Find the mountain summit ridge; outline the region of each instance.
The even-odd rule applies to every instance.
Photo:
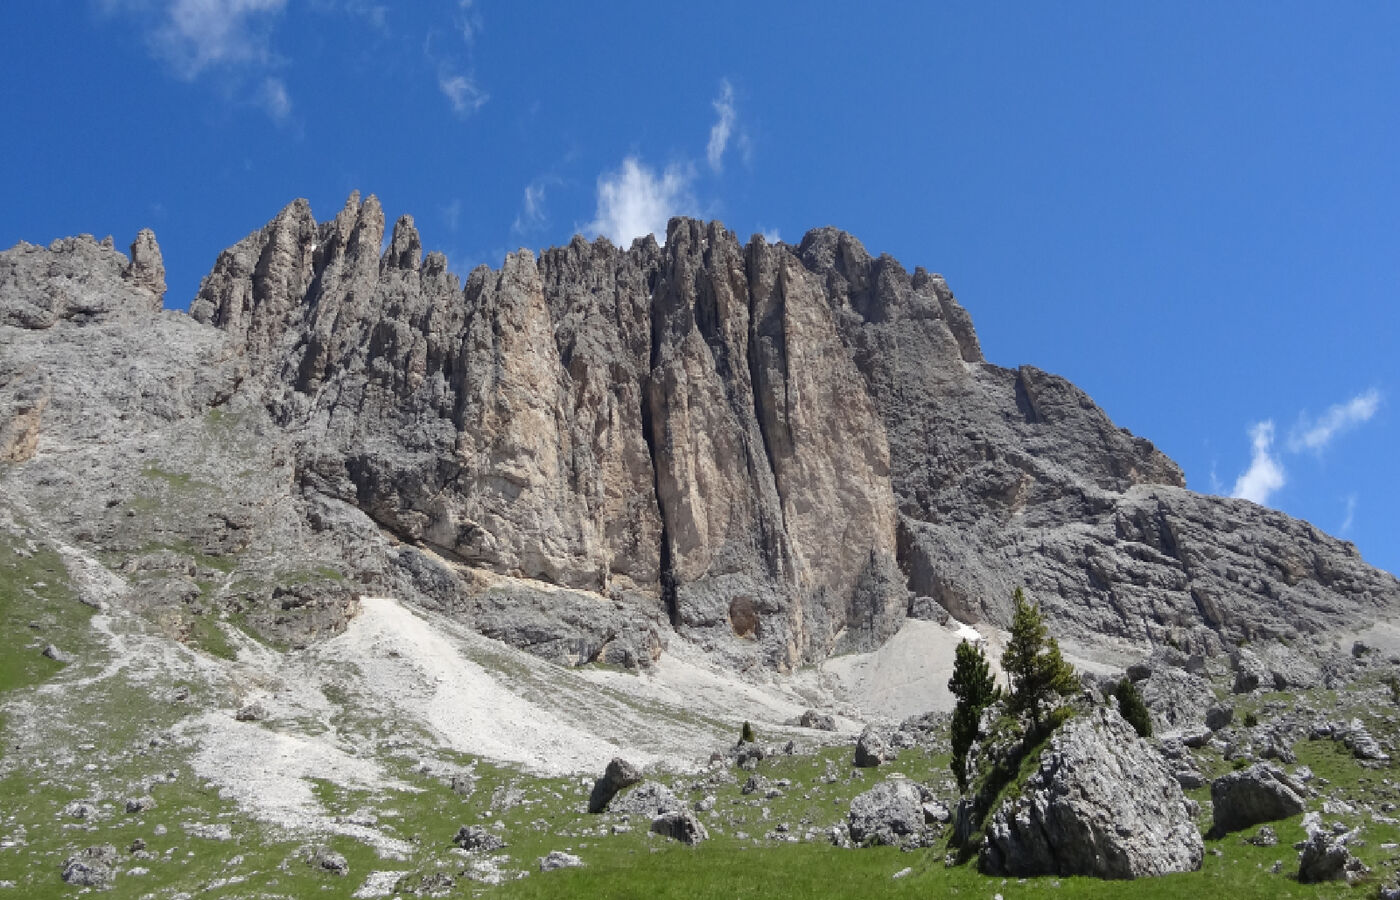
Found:
[[[676,633],[738,666],[791,668],[887,641],[910,615],[1006,625],[1013,587],[1025,585],[1059,635],[1139,650],[1162,644],[1213,655],[1246,640],[1318,636],[1400,610],[1400,582],[1362,563],[1355,548],[1271,509],[1187,491],[1179,467],[1147,441],[1115,426],[1080,388],[1029,365],[1010,370],[985,362],[971,319],[941,277],[869,254],[856,238],[834,228],[813,229],[796,245],[740,240],[720,223],[672,218],[664,246],[648,235],[622,250],[605,239],[507,255],[500,269],[475,268],[462,285],[438,252],[425,255],[412,217],[399,217],[388,241],[380,202],[354,194],[334,219],[318,223],[302,199],[219,256],[186,314],[158,311],[164,275],[154,237],[143,231],[127,260],[109,246],[74,238],[43,248],[22,245],[0,255],[0,325],[14,336],[0,360],[0,455],[15,461],[0,482],[13,495],[57,504],[54,519],[69,535],[139,566],[152,528],[241,567],[256,553],[302,555],[344,575],[295,590],[269,584],[216,599],[311,640],[351,614],[356,589],[385,591],[459,616],[485,633],[567,663],[649,664]],[[126,504],[143,421],[152,421],[173,477],[216,485],[176,524],[115,522],[83,505],[100,496]],[[252,453],[255,443],[273,462],[240,485],[221,456]],[[92,497],[81,502],[33,487],[37,473],[58,471]],[[74,462],[104,456],[104,467],[126,473],[99,485]],[[104,357],[146,374],[119,382]],[[288,537],[285,551],[249,530]],[[216,418],[226,446],[206,446]]]

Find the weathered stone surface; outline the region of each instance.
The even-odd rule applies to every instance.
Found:
[[[1205,850],[1181,789],[1165,761],[1111,708],[1098,708],[1077,716],[1058,729],[1040,755],[1038,768],[1027,780],[1021,795],[1007,799],[990,817],[979,862],[987,873],[1015,876],[1076,875],[1124,879],[1194,870],[1200,867]]]
[[[544,857],[539,858],[538,863],[540,872],[552,871],[563,868],[582,867],[584,863],[581,857],[561,851],[552,851]]]
[[[185,316],[160,310],[164,265],[152,234],[138,235],[129,258],[87,236],[0,253],[0,484],[78,546],[127,559],[173,545],[235,563],[238,577],[206,598],[173,587],[207,580],[183,568],[141,570],[128,600],[188,641],[196,617],[233,610],[266,636],[295,647],[337,633],[354,614],[356,590],[379,590],[432,606],[560,664],[650,665],[676,631],[732,665],[789,667],[882,642],[909,614],[1008,624],[1012,587],[1024,584],[1061,638],[1183,647],[1198,658],[1250,639],[1263,657],[1261,677],[1297,686],[1319,674],[1303,656],[1272,658],[1268,638],[1303,638],[1397,610],[1400,582],[1365,565],[1354,548],[1270,509],[1186,492],[1179,469],[1148,442],[1120,430],[1074,385],[1028,365],[1011,371],[985,362],[969,317],[940,277],[869,254],[850,234],[818,228],[795,246],[739,241],[720,224],[674,219],[663,247],[648,238],[623,251],[604,240],[509,256],[498,271],[479,267],[462,286],[403,216],[388,239],[379,201],[354,195],[333,219],[318,223],[303,200],[219,256]],[[274,588],[325,568],[339,575],[290,595]]]
[[[641,782],[643,777],[641,771],[630,763],[620,758],[614,758],[609,763],[603,776],[596,781],[590,795],[588,809],[589,813],[599,813],[605,810],[619,791]]]
[[[483,827],[478,825],[461,826],[453,839],[454,844],[468,851],[491,852],[498,850],[506,846],[504,839]]]
[[[62,869],[62,878],[65,883],[75,886],[105,889],[111,887],[115,881],[118,856],[116,848],[109,844],[89,846],[65,860]]]
[[[856,845],[877,844],[914,848],[927,845],[934,835],[926,825],[928,819],[924,807],[924,795],[916,784],[903,778],[890,778],[853,798],[848,816],[848,825],[851,839]]]
[[[857,741],[854,757],[854,765],[861,768],[870,768],[877,767],[893,758],[895,753],[889,746],[887,742],[878,729],[868,726],[862,733]]]
[[[1149,677],[1136,684],[1152,717],[1154,733],[1160,734],[1185,731],[1204,722],[1206,711],[1216,700],[1214,692],[1204,679],[1177,668],[1159,667],[1154,669]]]
[[[708,831],[691,810],[682,809],[665,813],[655,818],[650,825],[651,832],[693,846],[709,838]]]
[[[827,731],[836,731],[836,726],[835,720],[831,715],[810,709],[803,712],[799,720],[799,726],[806,728]]]
[[[615,798],[609,808],[611,812],[653,818],[687,808],[686,804],[665,785],[655,781],[644,781],[638,786]]]
[[[1258,763],[1244,770],[1228,773],[1210,783],[1213,808],[1213,833],[1222,835],[1258,824],[1280,820],[1303,812],[1305,791],[1280,769],[1268,763]]]
[[[1340,835],[1334,835],[1321,829],[1312,830],[1299,851],[1299,868],[1297,876],[1300,883],[1308,884],[1342,880],[1351,883],[1365,876],[1370,871],[1361,860],[1352,855],[1347,843],[1354,835],[1350,832]]]

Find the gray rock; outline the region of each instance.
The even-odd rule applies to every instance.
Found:
[[[1234,706],[1227,703],[1214,703],[1205,712],[1205,723],[1212,732],[1220,730],[1227,727],[1232,723],[1234,715]]]
[[[75,658],[70,654],[61,650],[53,644],[47,644],[42,651],[42,655],[47,658],[65,665],[73,662]]]
[[[83,595],[122,603],[194,643],[196,618],[234,611],[260,637],[298,648],[340,633],[356,611],[356,591],[379,591],[449,614],[492,636],[564,665],[650,666],[678,632],[730,665],[788,668],[881,643],[911,614],[1009,625],[1011,588],[1024,584],[1056,633],[1139,646],[1181,645],[1187,663],[1248,639],[1270,683],[1307,684],[1309,660],[1271,653],[1272,639],[1319,635],[1400,610],[1400,581],[1367,566],[1353,546],[1270,509],[1186,491],[1180,469],[1149,442],[1123,431],[1070,382],[1030,366],[1006,369],[986,362],[968,314],[939,275],[907,269],[832,228],[813,230],[796,246],[740,241],[720,224],[673,219],[664,246],[646,239],[623,251],[604,240],[509,256],[498,271],[480,267],[461,284],[403,216],[388,237],[379,201],[357,195],[323,223],[299,200],[217,258],[186,315],[161,310],[164,265],[153,235],[143,231],[127,256],[87,236],[0,252],[0,489],[39,513],[36,525],[91,555],[128,561],[174,545],[234,567],[207,597],[186,563],[141,572],[139,591],[97,578]],[[341,577],[306,581],[325,566]]]
[[[1102,707],[1070,719],[1050,739],[1021,794],[1007,799],[989,818],[979,862],[986,873],[1012,876],[1077,875],[1122,879],[1196,870],[1201,864],[1205,848],[1186,805],[1186,798],[1164,759],[1111,708]]]
[[[239,708],[235,714],[235,720],[242,722],[253,722],[264,721],[268,716],[268,712],[264,706],[258,702],[253,702]]]
[[[1211,782],[1211,794],[1213,809],[1213,833],[1220,835],[1250,827],[1254,825],[1284,819],[1303,812],[1306,791],[1276,766],[1266,763],[1258,763],[1243,770],[1229,773]]]
[[[1205,710],[1215,702],[1215,696],[1206,680],[1177,668],[1159,667],[1152,670],[1149,677],[1137,684],[1142,697],[1152,716],[1154,733],[1179,732],[1201,724]]]
[[[1335,836],[1319,829],[1311,833],[1300,849],[1298,877],[1299,882],[1306,884],[1343,880],[1351,883],[1365,876],[1370,870],[1353,855],[1347,845],[1348,835]]]
[[[69,885],[102,889],[110,888],[115,881],[118,852],[112,844],[90,846],[64,860],[62,871],[62,880]]]
[[[645,818],[653,818],[683,809],[685,805],[667,786],[658,782],[644,781],[636,787],[615,798],[609,808],[611,812],[638,816]]]
[[[585,866],[583,860],[578,856],[561,851],[553,851],[538,860],[539,871],[544,872],[552,871],[564,868],[572,868]]]
[[[342,877],[349,874],[349,865],[344,855],[327,847],[317,846],[305,849],[303,857],[307,865],[314,869]]]
[[[682,809],[665,813],[655,818],[650,825],[650,832],[693,846],[709,838],[708,831],[691,810]]]
[[[862,768],[874,768],[895,758],[895,753],[878,730],[872,727],[867,727],[860,736],[856,745],[854,757],[854,766]]]
[[[144,812],[156,807],[156,801],[149,795],[140,796],[128,798],[125,802],[124,807],[127,814],[134,814]]]
[[[911,848],[926,846],[931,839],[931,833],[927,827],[923,794],[915,784],[903,778],[890,778],[853,798],[848,815],[849,838],[857,845],[881,844]]]
[[[453,839],[453,843],[462,849],[470,851],[491,852],[498,850],[506,846],[504,839],[479,825],[461,826]]]
[[[799,720],[799,726],[806,728],[827,731],[836,731],[835,719],[831,715],[821,713],[816,710],[810,709],[803,712]]]
[[[1278,838],[1274,829],[1268,825],[1263,825],[1257,830],[1256,834],[1246,839],[1246,843],[1261,847],[1269,847],[1278,845]]]
[[[607,766],[604,775],[596,781],[590,794],[588,809],[590,813],[599,813],[605,810],[619,791],[641,782],[643,776],[640,770],[628,762],[620,758],[614,758]]]

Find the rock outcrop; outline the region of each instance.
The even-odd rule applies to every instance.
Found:
[[[1229,773],[1211,782],[1211,795],[1213,807],[1213,834],[1221,835],[1259,824],[1284,819],[1304,812],[1306,791],[1279,768],[1267,763],[1258,763],[1243,770]]]
[[[735,665],[788,668],[881,643],[913,612],[1007,625],[1013,586],[1025,585],[1058,635],[1216,654],[1244,639],[1306,638],[1400,609],[1400,582],[1365,565],[1353,547],[1270,509],[1186,491],[1180,469],[1147,441],[1117,428],[1078,387],[1029,365],[1010,370],[986,362],[970,319],[941,277],[870,254],[849,234],[823,227],[794,245],[740,240],[720,224],[673,219],[663,246],[649,237],[624,250],[602,240],[509,255],[498,270],[477,267],[462,285],[404,215],[389,232],[378,200],[354,195],[333,219],[319,223],[300,199],[218,258],[186,314],[161,310],[165,268],[153,234],[141,232],[127,256],[87,236],[0,253],[0,483],[74,542],[140,568],[153,549],[187,548],[246,574],[208,598],[190,588],[208,580],[177,567],[136,569],[152,589],[134,594],[184,639],[210,610],[232,610],[278,641],[296,646],[335,633],[353,613],[356,590],[381,590],[443,611],[560,664],[651,665],[676,633]],[[1275,684],[1317,674],[1286,660],[1267,660],[1260,673]]]
[[[1029,776],[1021,793],[1005,801],[989,818],[979,862],[984,872],[1006,876],[1073,875],[1126,879],[1199,869],[1205,850],[1179,784],[1164,759],[1111,708],[1100,707],[1075,717],[1056,731],[1039,757],[1038,768]]]

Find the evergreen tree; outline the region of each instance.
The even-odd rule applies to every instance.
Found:
[[[989,663],[980,646],[963,639],[956,649],[955,664],[948,688],[957,699],[951,726],[952,756],[951,767],[961,789],[967,790],[966,760],[969,749],[976,738],[979,721],[985,708],[999,698],[1000,692],[991,673]]]
[[[1010,637],[1002,658],[1002,667],[1009,677],[1012,689],[1008,703],[1014,712],[1029,712],[1034,726],[1038,727],[1044,706],[1057,694],[1069,695],[1079,689],[1078,679],[1072,666],[1063,659],[1057,641],[1049,635],[1038,607],[1027,601],[1021,588],[1017,588],[1014,595],[1015,608]]]
[[[1140,693],[1131,680],[1125,677],[1117,685],[1114,693],[1119,705],[1121,715],[1133,727],[1140,737],[1151,737],[1152,727],[1150,714]]]

